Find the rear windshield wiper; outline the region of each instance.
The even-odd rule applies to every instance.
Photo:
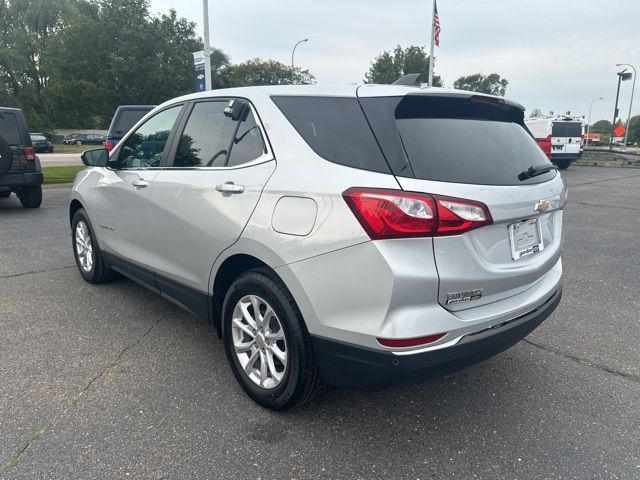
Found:
[[[526,171],[521,172],[518,176],[519,180],[523,181],[528,179],[548,172],[552,170],[557,170],[557,166],[553,165],[544,165],[540,166],[533,166],[529,167]]]

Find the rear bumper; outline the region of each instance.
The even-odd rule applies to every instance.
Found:
[[[43,184],[43,174],[40,172],[34,172],[32,173],[8,174],[0,176],[0,186],[5,187],[13,187],[30,186],[39,185]]]
[[[554,163],[560,161],[567,161],[572,162],[578,160],[582,155],[582,151],[578,153],[552,153],[551,156],[551,162]]]
[[[493,356],[505,350],[521,340],[536,328],[555,310],[561,299],[562,291],[560,286],[557,291],[543,304],[531,311],[507,322],[462,337],[456,344],[449,347],[408,355],[399,355],[393,352],[370,349],[319,337],[312,337],[315,355],[319,365],[322,379],[327,383],[335,386],[351,388],[374,388],[396,383],[417,381],[451,372],[477,363]]]

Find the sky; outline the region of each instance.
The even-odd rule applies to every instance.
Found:
[[[616,63],[632,63],[640,71],[640,0],[438,0],[438,9],[441,26],[440,45],[435,52],[435,73],[443,77],[445,85],[450,88],[458,77],[475,73],[497,73],[509,81],[506,96],[524,105],[529,112],[536,107],[544,112],[565,113],[587,117],[591,100],[602,97],[602,101],[593,102],[592,121],[612,119],[617,84]],[[373,59],[385,50],[413,45],[429,46],[432,0],[344,0],[239,0],[229,1],[209,0],[211,45],[224,51],[235,64],[255,57],[274,59],[290,65],[293,45],[300,39],[310,38],[296,49],[295,65],[310,70],[320,85],[341,85],[361,83]],[[197,33],[202,36],[202,0],[150,0],[152,13],[165,13],[173,7],[179,15],[197,23]],[[626,121],[631,94],[632,81],[622,82],[619,109]],[[631,115],[640,114],[640,92],[638,90]]]

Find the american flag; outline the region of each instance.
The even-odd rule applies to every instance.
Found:
[[[437,3],[434,1],[433,24],[433,28],[434,42],[435,46],[439,46],[439,39],[441,30],[438,13],[437,7]]]

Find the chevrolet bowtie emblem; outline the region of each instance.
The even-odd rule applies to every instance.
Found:
[[[543,213],[548,210],[550,206],[549,202],[545,200],[542,200],[535,204],[534,210],[540,212],[538,213]]]

